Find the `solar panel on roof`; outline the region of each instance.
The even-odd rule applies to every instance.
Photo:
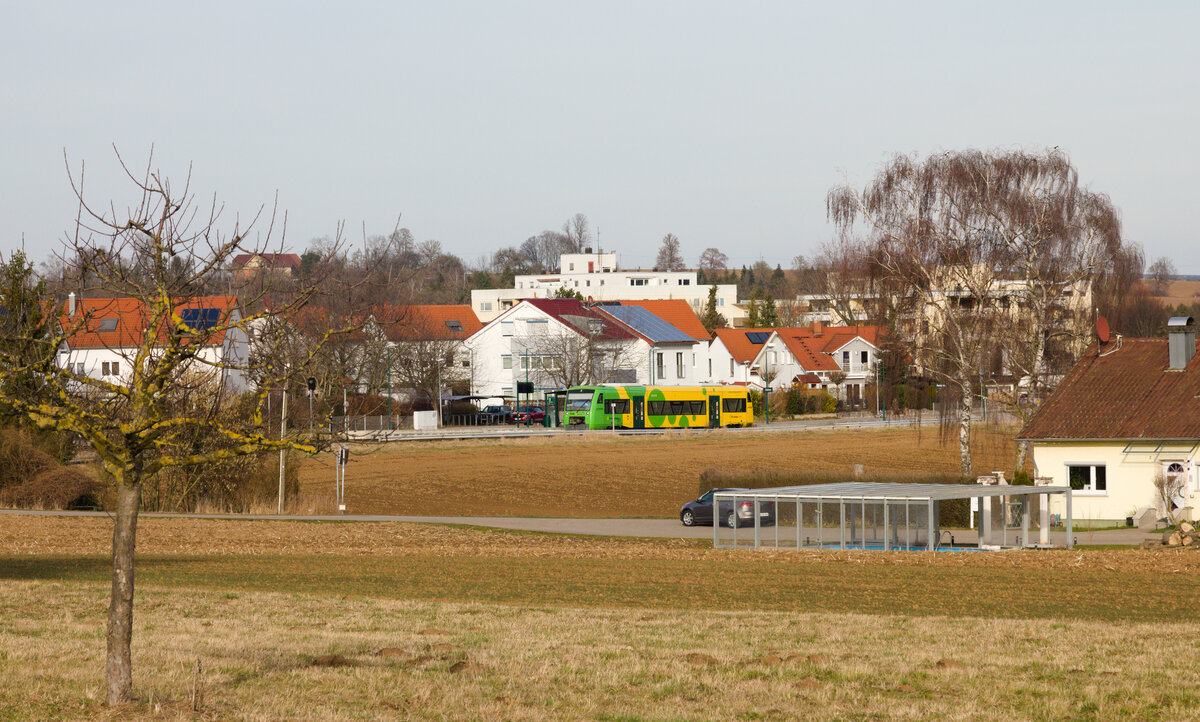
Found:
[[[763,344],[771,336],[770,332],[750,332],[746,334],[747,340],[754,344]]]
[[[448,328],[453,332],[461,332],[464,330],[462,325],[460,321],[456,320],[448,320],[444,322]]]
[[[653,342],[658,343],[689,343],[695,340],[671,324],[644,308],[637,306],[614,306],[605,308],[604,311],[616,318]]]
[[[218,324],[220,315],[219,309],[213,308],[191,308],[180,311],[180,319],[190,328],[197,331],[210,329]]]

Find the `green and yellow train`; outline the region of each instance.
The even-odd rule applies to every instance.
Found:
[[[696,428],[750,426],[753,422],[753,413],[747,389],[735,386],[678,387],[658,386],[589,386],[568,388],[564,422],[568,426],[584,425],[591,429]]]

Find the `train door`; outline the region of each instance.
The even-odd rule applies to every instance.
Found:
[[[645,428],[645,411],[644,396],[630,396],[630,402],[632,407],[633,421],[633,429],[641,429]]]
[[[719,396],[712,395],[708,397],[708,425],[711,429],[720,427],[721,400]]]

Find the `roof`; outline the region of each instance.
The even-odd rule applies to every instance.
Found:
[[[1014,496],[1069,492],[1070,488],[1065,486],[954,484],[909,483],[899,482],[840,482],[834,483],[722,492],[715,494],[726,498],[781,497],[811,499],[890,499],[935,500],[978,498],[996,496]]]
[[[524,299],[522,303],[528,304],[538,309],[582,335],[592,335],[601,340],[620,340],[637,338],[633,333],[620,324],[591,307],[576,299],[535,299]],[[597,324],[598,332],[593,332],[592,323]]]
[[[781,329],[780,338],[801,367],[808,371],[835,371],[840,370],[840,366],[830,353],[823,351],[823,339],[810,336],[806,337],[786,334],[782,332],[791,329]]]
[[[707,330],[688,302],[682,299],[663,299],[661,300],[620,300],[620,306],[637,306],[647,309],[656,316],[698,341],[708,341],[712,336]]]
[[[255,258],[262,258],[262,265],[269,268],[286,268],[298,271],[302,264],[300,256],[293,253],[255,253],[253,254],[239,254],[233,258],[232,263],[235,268],[243,268]]]
[[[816,384],[822,382],[819,376],[814,373],[797,374],[793,379],[793,384],[800,384],[807,383]]]
[[[651,343],[694,343],[695,339],[653,313],[648,309],[638,306],[612,305],[605,305],[598,307],[600,311],[614,317]]]
[[[1200,354],[1195,355],[1183,370],[1169,371],[1168,338],[1123,338],[1105,344],[1099,354],[1094,342],[1017,436],[1021,440],[1075,440],[1200,439]]]
[[[767,328],[754,329],[750,328],[724,328],[715,330],[714,334],[715,338],[720,339],[733,358],[740,363],[748,363],[754,360],[763,347],[763,343],[754,343],[748,338],[748,334],[765,332],[769,336],[773,329]]]
[[[72,349],[130,348],[139,346],[143,340],[150,315],[142,299],[127,298],[84,298],[76,300],[76,315],[70,316],[65,303],[59,320],[68,336],[67,343]],[[181,299],[175,309],[184,320],[198,329],[206,328],[225,322],[237,303],[234,296],[208,296]],[[203,339],[205,345],[221,344],[224,339],[224,330]]]
[[[469,305],[420,305],[398,306],[385,305],[376,311],[376,317],[386,337],[391,341],[412,340],[446,340],[465,339],[479,330],[483,325]]]

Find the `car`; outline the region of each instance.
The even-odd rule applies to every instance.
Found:
[[[527,417],[529,425],[542,425],[545,415],[543,408],[532,406],[519,407],[512,417],[509,423],[514,423],[520,425],[526,423]]]
[[[724,492],[747,491],[743,488],[720,488],[708,491],[697,499],[683,505],[680,512],[680,521],[684,526],[713,525],[713,497],[715,493]],[[750,499],[738,500],[736,515],[731,501],[721,501],[720,524],[724,526],[750,526],[754,523],[754,501]],[[773,526],[775,522],[775,507],[773,501],[759,501],[760,526]]]
[[[495,424],[508,423],[511,421],[513,414],[512,408],[506,405],[492,405],[484,408],[479,414],[481,423],[488,424]]]

